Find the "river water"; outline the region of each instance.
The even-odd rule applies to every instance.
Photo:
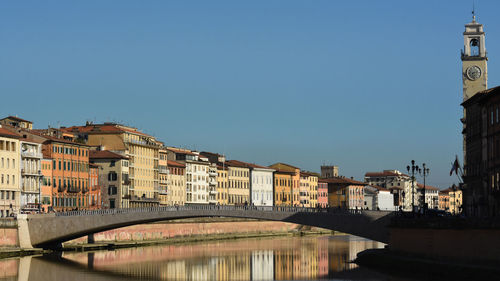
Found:
[[[66,252],[44,257],[28,257],[0,260],[0,280],[31,280],[35,281],[82,280],[254,280],[316,280],[320,279],[335,280],[406,280],[389,276],[360,267],[350,262],[362,250],[373,248],[382,248],[384,244],[352,236],[316,236],[251,239],[175,245],[164,245],[91,252]]]

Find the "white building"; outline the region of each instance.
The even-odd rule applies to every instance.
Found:
[[[248,164],[251,168],[251,181],[250,185],[251,199],[251,204],[258,206],[273,206],[273,173],[275,170],[270,168],[253,164]]]
[[[373,185],[387,189],[391,190],[394,197],[394,203],[398,208],[401,207],[405,211],[412,211],[412,202],[414,201],[415,206],[418,206],[418,201],[417,182],[415,181],[412,187],[412,181],[410,176],[404,174],[397,170],[385,170],[382,172],[369,172],[365,174],[365,182],[369,185]]]
[[[394,204],[394,195],[387,189],[372,185],[368,185],[364,187],[364,209],[374,210],[393,211],[397,208]]]
[[[207,157],[201,155],[197,152],[185,149],[167,147],[167,156],[168,160],[172,160],[184,163],[186,166],[186,204],[208,204],[212,201],[216,200],[216,192],[213,200],[210,199],[210,182],[211,178],[215,177],[215,193],[216,191],[216,179],[217,173],[210,175],[210,169],[211,165]]]
[[[251,253],[251,273],[252,280],[274,280],[274,252],[271,250],[256,250]]]
[[[435,187],[427,185],[425,185],[425,202],[427,205],[429,210],[430,209],[438,209],[439,207],[439,189]],[[423,206],[423,199],[422,201],[424,185],[422,184],[418,184],[418,191],[419,205]]]
[[[20,151],[21,159],[20,167],[21,171],[21,191],[20,204],[21,212],[37,211],[39,203],[41,202],[41,183],[42,179],[41,166],[41,161],[43,157],[42,152],[42,144],[25,139],[21,139],[20,143],[21,149]]]

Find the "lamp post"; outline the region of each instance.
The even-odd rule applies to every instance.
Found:
[[[411,189],[412,199],[412,212],[414,212],[415,208],[415,202],[414,200],[415,194],[414,190],[415,172],[418,172],[419,168],[418,165],[415,165],[415,161],[413,160],[411,160],[411,166],[408,165],[407,168],[408,173],[410,173],[411,170],[412,191]]]
[[[425,186],[426,188],[425,180],[427,175],[429,174],[430,170],[429,168],[426,168],[426,164],[424,162],[422,165],[422,169],[420,170],[419,168],[419,172],[423,177],[423,207],[424,215],[427,209],[426,203],[426,199],[425,195],[426,193]]]

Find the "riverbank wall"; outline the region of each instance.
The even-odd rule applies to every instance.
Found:
[[[312,228],[290,223],[247,219],[219,218],[198,218],[192,219],[176,220],[137,225],[119,228],[83,237],[66,242],[64,245],[79,245],[92,243],[117,243],[157,241],[165,240],[174,238],[178,241],[186,240],[201,239],[205,236],[212,239],[217,236],[224,237],[232,236],[237,237],[245,237],[245,235],[253,237],[259,234],[274,235],[293,233],[298,233],[302,231],[320,231],[324,232],[327,230],[322,229]],[[0,222],[0,251],[19,248],[19,242],[17,224],[16,220],[5,220]]]
[[[273,234],[297,232],[304,228],[303,226],[284,222],[263,221],[246,219],[216,218],[200,218],[196,219],[189,219],[138,225],[125,227],[99,233],[87,237],[83,237],[66,242],[64,245],[69,245],[95,243],[136,242],[165,240],[174,238],[178,239],[208,236],[213,237],[218,235],[223,236],[231,234],[236,234],[240,236],[248,235],[253,236],[260,233],[265,234]]]

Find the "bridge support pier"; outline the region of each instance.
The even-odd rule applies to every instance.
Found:
[[[23,249],[32,249],[34,248],[31,243],[30,231],[29,231],[27,214],[19,214],[17,217],[18,227],[18,231],[19,247]]]
[[[95,243],[95,239],[94,234],[91,234],[87,235],[87,243],[89,244],[93,244]]]

